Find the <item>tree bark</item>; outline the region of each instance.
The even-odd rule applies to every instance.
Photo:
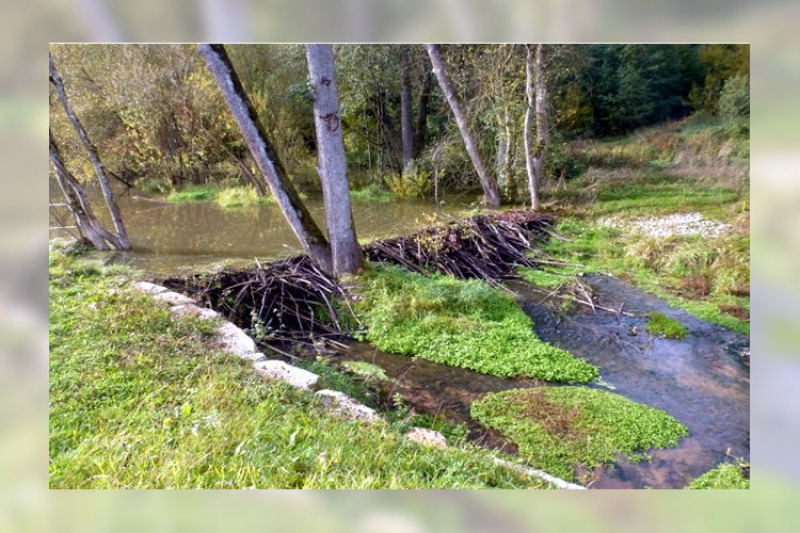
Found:
[[[431,60],[433,71],[455,118],[470,158],[479,177],[484,192],[483,203],[491,207],[497,207],[501,204],[496,179],[488,173],[478,151],[477,146],[471,134],[457,98],[450,85],[445,71],[443,62],[437,45],[429,43],[426,47]]]
[[[414,155],[413,142],[412,112],[410,70],[409,59],[409,45],[403,45],[401,55],[401,125],[402,147],[402,164],[404,173],[410,172],[410,165]]]
[[[64,164],[61,154],[51,131],[49,131],[49,159],[54,168],[57,181],[63,193],[70,211],[74,217],[80,233],[98,250],[105,251],[110,249],[106,242],[115,248],[122,249],[122,245],[117,237],[101,226],[92,209],[85,192],[78,182]]]
[[[546,54],[545,45],[538,44],[536,50],[536,58],[534,64],[535,96],[536,128],[536,148],[534,154],[534,168],[537,184],[540,188],[543,181],[543,162],[548,144],[549,138],[548,97],[546,74],[545,69],[545,56]]]
[[[197,47],[216,81],[251,153],[287,221],[306,252],[326,272],[333,272],[330,246],[325,236],[314,221],[293,185],[267,136],[265,128],[261,123],[222,44],[202,44]]]
[[[430,72],[426,72],[419,94],[413,145],[413,158],[418,158],[424,147],[427,137],[427,126],[428,104],[430,95],[432,80]]]
[[[540,208],[539,195],[539,175],[536,171],[535,162],[533,131],[534,110],[535,106],[534,85],[534,49],[527,45],[526,49],[527,53],[525,57],[525,95],[527,102],[527,106],[525,112],[525,166],[528,173],[528,189],[531,199],[531,209],[537,212]]]
[[[318,154],[318,170],[322,184],[328,234],[331,242],[333,263],[333,271],[336,276],[354,273],[363,266],[363,253],[358,243],[354,226],[350,202],[347,174],[347,169],[341,124],[333,51],[332,45],[311,44],[306,46],[309,74],[314,87],[314,115]]]
[[[119,209],[114,199],[106,173],[95,147],[90,140],[85,130],[74,111],[66,93],[63,81],[56,68],[52,54],[49,54],[49,79],[56,89],[59,98],[69,119],[86,149],[98,179],[116,231],[119,248],[126,250],[130,249],[130,241]]]

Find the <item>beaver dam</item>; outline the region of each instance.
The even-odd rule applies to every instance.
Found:
[[[499,330],[466,319],[492,315],[469,309],[464,302],[490,306],[493,312],[508,298],[528,322],[530,338],[546,357],[567,357],[575,370],[568,379],[560,379],[485,366],[446,357],[459,349],[451,335],[441,347],[442,358],[430,357],[422,348],[416,358],[404,347],[440,343],[436,336],[382,342],[381,333],[403,336],[374,312],[364,309],[364,286],[358,277],[337,282],[303,255],[249,269],[169,278],[162,283],[173,289],[184,291],[251,333],[261,346],[292,362],[322,354],[332,366],[346,370],[353,361],[378,365],[386,378],[367,383],[375,393],[375,406],[392,409],[392,397],[398,393],[414,410],[456,424],[466,424],[472,441],[526,458],[533,466],[547,468],[547,462],[517,440],[512,427],[492,427],[475,419],[475,406],[520,390],[546,390],[567,385],[563,395],[582,397],[583,390],[632,402],[624,409],[656,409],[686,431],[677,433],[673,442],[651,442],[634,457],[624,454],[606,458],[601,465],[575,465],[573,479],[594,488],[679,488],[716,465],[736,457],[749,460],[749,368],[740,354],[749,352],[749,338],[705,322],[654,297],[608,276],[587,276],[565,287],[572,305],[564,307],[552,289],[537,288],[520,280],[516,268],[555,269],[566,264],[544,257],[537,246],[555,235],[553,217],[518,210],[427,227],[408,236],[375,241],[364,248],[367,258],[391,280],[407,271],[434,276],[438,284],[418,299],[409,294],[395,310],[428,322],[448,300],[455,305],[446,318],[463,328],[463,336],[496,335]],[[524,412],[541,419],[540,427],[548,427],[545,419],[560,419],[560,434],[592,440],[591,425],[580,428],[583,434],[569,426],[579,415],[579,405],[559,413],[550,400]],[[656,311],[682,323],[688,334],[682,339],[665,339],[646,332],[648,316]],[[619,423],[632,433],[656,420],[647,411]],[[514,369],[516,344],[512,344],[508,368]],[[499,361],[504,340],[484,340],[484,344],[496,342]],[[398,285],[387,283],[380,290],[397,290]],[[490,290],[503,295],[498,301],[487,295]],[[451,279],[471,280],[458,285],[445,281]],[[560,474],[570,478],[572,464]],[[431,326],[446,337],[448,329]]]

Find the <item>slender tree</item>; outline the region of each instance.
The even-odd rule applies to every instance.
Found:
[[[413,146],[414,134],[412,124],[411,80],[410,71],[409,45],[403,45],[401,52],[401,125],[402,147],[402,164],[404,173],[410,172],[410,165],[413,158],[414,150]]]
[[[350,203],[346,161],[340,115],[333,51],[332,45],[313,44],[306,47],[310,78],[314,88],[314,114],[318,156],[318,170],[322,184],[328,234],[331,242],[334,275],[356,272],[363,264],[363,253],[358,243],[355,231]]]
[[[539,189],[542,179],[543,160],[549,138],[549,128],[547,106],[547,88],[545,72],[545,45],[538,44],[535,49],[531,46],[527,46],[526,63],[526,86],[527,108],[525,118],[525,130],[524,135],[526,160],[532,211],[540,210]],[[534,114],[536,122],[536,136],[534,141],[533,126]]]
[[[126,250],[130,249],[130,243],[120,211],[115,201],[106,172],[95,147],[89,138],[83,126],[79,120],[67,96],[63,81],[56,67],[52,54],[49,54],[49,81],[55,88],[59,99],[62,104],[67,115],[88,154],[98,179],[115,228],[118,248]]]
[[[427,122],[428,110],[432,81],[432,77],[429,71],[426,70],[419,94],[417,111],[415,125],[413,145],[413,157],[416,159],[422,151],[427,140]]]
[[[491,207],[497,207],[501,204],[497,183],[494,177],[489,174],[479,154],[476,142],[469,131],[467,122],[457,98],[448,80],[438,46],[433,43],[426,46],[437,81],[452,111],[471,160],[480,180],[484,192],[483,203]]]
[[[49,159],[53,167],[57,181],[66,200],[67,206],[74,217],[80,233],[98,250],[104,251],[109,249],[109,244],[118,250],[123,248],[117,236],[104,228],[99,222],[95,216],[87,195],[82,187],[65,165],[58,146],[51,131],[49,131]]]
[[[323,269],[328,272],[333,272],[333,266],[330,246],[325,236],[314,221],[289,178],[271,143],[252,103],[248,97],[224,47],[220,44],[204,44],[197,47],[216,81],[230,110],[257,165],[264,177],[278,205],[307,254]]]

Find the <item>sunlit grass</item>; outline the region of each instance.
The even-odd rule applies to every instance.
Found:
[[[387,352],[418,356],[432,361],[503,377],[528,376],[552,381],[587,382],[596,376],[597,370],[590,364],[539,339],[533,331],[531,319],[518,307],[511,296],[479,280],[461,280],[441,275],[423,276],[395,266],[379,266],[355,279],[358,298],[353,304],[356,315],[366,326],[363,338]]]
[[[405,439],[396,427],[389,425],[372,426],[334,418],[311,393],[261,381],[244,361],[208,348],[214,325],[192,318],[173,320],[167,309],[128,288],[128,272],[87,263],[54,251],[50,263],[49,487],[54,488],[433,488],[542,487],[542,483],[493,464],[489,452],[473,447],[445,450],[424,448]],[[330,375],[328,386],[337,384]]]
[[[633,454],[651,449],[675,446],[689,432],[684,425],[660,410],[634,402],[620,395],[600,390],[574,387],[550,387],[539,389],[512,390],[489,394],[472,404],[471,411],[473,417],[506,436],[518,446],[520,455],[528,460],[532,465],[566,479],[577,479],[579,467],[587,471],[612,462],[617,454],[626,454],[636,461],[642,458]]]

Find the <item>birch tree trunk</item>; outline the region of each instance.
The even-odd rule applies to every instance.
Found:
[[[326,272],[333,272],[331,249],[325,236],[314,221],[293,185],[267,136],[265,129],[258,119],[258,115],[244,90],[240,80],[222,44],[203,44],[198,46],[198,50],[215,79],[251,153],[259,169],[263,175],[278,205],[307,254]]]
[[[116,248],[122,249],[119,239],[101,225],[95,216],[84,190],[65,165],[58,147],[51,131],[49,131],[49,158],[54,169],[57,181],[67,202],[67,206],[74,217],[81,235],[88,239],[97,250],[105,251],[109,249],[107,242]]]
[[[346,161],[340,115],[333,51],[332,45],[308,44],[306,48],[310,76],[314,89],[314,115],[318,154],[318,169],[322,184],[328,234],[331,242],[333,263],[333,271],[336,276],[355,273],[363,264],[363,253],[358,243],[355,231],[350,203]]]
[[[115,228],[117,241],[120,249],[126,250],[130,249],[130,242],[118,207],[114,199],[106,172],[100,160],[96,149],[90,140],[85,130],[74,111],[66,93],[62,78],[56,68],[52,54],[49,54],[49,79],[56,89],[58,97],[62,104],[69,119],[76,131],[83,145],[87,151],[101,187],[105,201],[109,210]]]
[[[413,140],[412,112],[411,91],[409,56],[409,45],[403,45],[402,49],[401,64],[401,126],[402,148],[402,161],[403,173],[408,173],[410,170],[410,165],[414,155]]]
[[[536,50],[536,56],[534,64],[535,98],[536,126],[536,147],[534,153],[534,171],[536,175],[537,186],[540,187],[543,181],[543,162],[548,145],[549,139],[549,125],[547,79],[545,69],[546,54],[545,45],[538,44]]]
[[[544,54],[543,45],[538,44],[535,51],[531,46],[527,46],[526,63],[526,88],[527,108],[525,118],[525,126],[524,137],[526,156],[526,161],[532,210],[536,211],[540,209],[539,188],[542,178],[542,163],[548,140],[547,93],[546,82],[544,74]],[[534,141],[533,125],[534,115],[536,122],[536,137]]]
[[[497,207],[501,204],[496,179],[488,173],[478,151],[477,146],[468,129],[468,125],[457,98],[450,85],[445,71],[443,62],[437,45],[429,43],[426,47],[431,60],[433,70],[439,85],[453,113],[471,160],[480,180],[484,192],[483,203],[491,207]]]

